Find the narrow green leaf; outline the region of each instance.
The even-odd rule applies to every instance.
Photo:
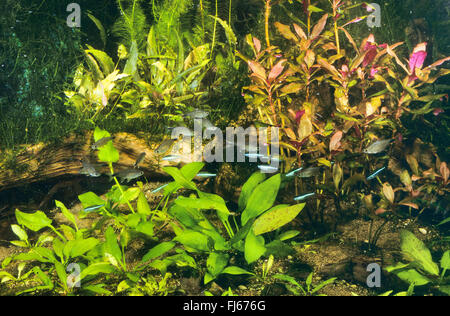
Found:
[[[144,256],[141,261],[144,262],[148,262],[146,261],[152,260],[166,253],[172,249],[176,244],[173,242],[162,242],[153,248],[145,255]]]

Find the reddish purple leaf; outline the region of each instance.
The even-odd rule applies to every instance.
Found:
[[[297,123],[298,124],[299,124],[302,117],[305,113],[305,110],[300,110],[302,111],[297,111],[295,115],[296,116],[295,119]]]
[[[440,114],[444,112],[444,110],[440,108],[436,108],[433,112],[433,113],[435,116],[439,116]]]
[[[251,61],[248,61],[249,66],[255,75],[264,80],[266,79],[266,73],[264,68],[262,65],[255,61],[249,60]]]
[[[268,77],[269,84],[270,83],[271,83],[281,74],[284,69],[284,67],[283,65],[286,61],[286,59],[282,59],[273,67]]]
[[[411,55],[409,61],[409,67],[412,74],[416,73],[415,72],[416,67],[417,68],[421,69],[427,56],[426,48],[427,44],[425,41],[424,43],[418,44]]]
[[[313,29],[310,37],[311,39],[315,39],[321,34],[325,27],[327,21],[328,15],[329,14],[325,14],[314,27]]]
[[[259,53],[261,50],[261,43],[259,39],[255,37],[253,37],[253,43],[255,47],[256,51],[256,53],[260,54]]]

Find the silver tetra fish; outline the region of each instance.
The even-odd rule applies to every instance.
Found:
[[[83,174],[92,177],[99,177],[101,174],[95,169],[94,165],[89,162],[89,161],[86,160],[82,162],[83,167],[82,168],[79,172],[81,174]]]
[[[385,151],[388,146],[392,140],[388,139],[386,140],[379,140],[373,143],[363,150],[363,153],[368,154],[377,154],[382,152]]]
[[[93,150],[99,149],[101,147],[105,145],[110,141],[114,139],[114,137],[105,137],[98,140],[98,141],[94,143],[91,147]]]
[[[202,110],[196,109],[194,109],[194,110],[185,114],[184,116],[187,117],[194,119],[201,119],[206,118],[209,114],[210,113]]]
[[[162,142],[154,152],[158,155],[163,155],[169,151],[173,145],[175,141],[174,139],[167,139]]]
[[[142,152],[137,158],[133,167],[136,168],[138,168],[139,164],[145,159],[146,153],[144,152]]]
[[[113,173],[113,177],[117,177],[116,176],[122,179],[122,180],[126,180],[127,183],[142,176],[144,173],[143,171],[135,169],[128,169],[121,171],[114,174]]]

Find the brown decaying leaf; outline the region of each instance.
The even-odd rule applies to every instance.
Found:
[[[394,203],[395,195],[395,194],[390,184],[388,183],[384,183],[383,186],[383,193],[387,200],[392,204]]]
[[[269,83],[271,83],[281,74],[285,67],[283,65],[286,61],[286,59],[282,59],[274,66],[269,74],[268,79]]]
[[[293,34],[289,26],[278,22],[275,22],[275,26],[281,34],[284,37],[289,40],[291,40],[298,41],[298,40],[294,33]]]
[[[311,34],[310,38],[313,39],[317,38],[322,32],[324,29],[327,21],[328,15],[329,14],[325,14],[314,27],[311,33]]]
[[[332,137],[330,141],[330,145],[329,146],[330,152],[335,151],[341,146],[341,144],[340,140],[341,140],[343,136],[343,132],[341,131],[337,131]]]
[[[255,61],[250,60],[248,63],[250,68],[251,68],[252,72],[260,78],[264,80],[266,79],[266,73],[264,67],[259,63]]]
[[[299,37],[305,40],[307,40],[307,36],[306,34],[300,26],[294,23],[293,25],[295,30],[295,31]]]
[[[449,178],[450,172],[448,167],[447,166],[446,162],[442,162],[440,166],[440,173],[442,176],[445,184],[446,183],[447,183]]]

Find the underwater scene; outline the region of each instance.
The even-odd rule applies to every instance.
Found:
[[[266,297],[331,296],[450,296],[450,0],[375,0],[371,2],[348,0],[0,0],[0,296],[91,296],[252,297],[248,303],[231,306],[237,311],[264,311]],[[221,306],[184,299],[178,311],[214,311]]]

